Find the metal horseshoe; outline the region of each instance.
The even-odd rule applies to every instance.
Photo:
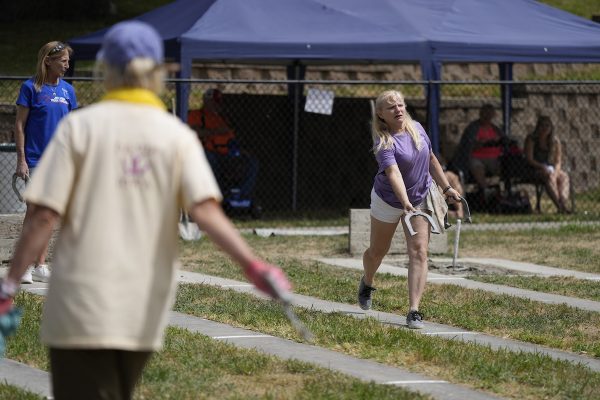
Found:
[[[464,209],[464,218],[466,222],[471,223],[472,223],[472,220],[470,210],[467,202],[465,198],[461,196],[460,199],[461,203],[462,202]]]
[[[20,202],[25,202],[25,201],[17,187],[17,179],[20,178],[17,174],[15,173],[12,178],[12,186],[13,190],[17,196]],[[28,176],[24,177],[26,178],[21,178],[22,179],[26,182],[30,181]]]
[[[472,223],[472,220],[469,206],[468,205],[467,201],[464,197],[460,196],[460,200],[463,205],[464,211],[464,220],[469,223]],[[452,226],[448,221],[448,216],[447,213],[444,217],[444,224],[446,230]]]
[[[409,212],[404,216],[404,220],[409,232],[412,237],[418,232],[414,231],[414,230],[410,221],[412,217],[421,216],[425,217],[431,226],[431,232],[435,234],[440,234],[441,232],[432,217],[428,214],[422,211],[416,211],[414,212]]]

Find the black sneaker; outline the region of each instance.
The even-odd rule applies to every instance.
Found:
[[[376,290],[375,288],[369,286],[364,283],[364,276],[361,278],[358,290],[358,301],[359,305],[363,310],[367,310],[371,309],[372,303],[372,292]]]
[[[424,324],[422,320],[423,319],[423,315],[419,312],[414,310],[408,312],[408,314],[406,318],[406,321],[408,328],[413,329],[420,329],[424,328]]]

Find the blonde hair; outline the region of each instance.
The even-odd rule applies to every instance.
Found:
[[[390,90],[382,93],[377,97],[372,112],[372,128],[373,148],[374,154],[383,149],[389,149],[393,142],[392,137],[394,132],[391,132],[389,127],[386,123],[377,113],[382,110],[385,105],[391,105],[401,101],[405,103],[403,94],[395,90]],[[405,111],[401,129],[402,132],[408,132],[412,139],[417,149],[420,150],[422,145],[422,141],[413,119],[407,111]]]
[[[94,71],[95,75],[103,78],[106,90],[111,90],[119,88],[141,88],[149,90],[159,95],[164,88],[165,71],[163,67],[152,60],[148,58],[133,58],[124,68],[101,62],[97,63]]]
[[[34,86],[36,91],[40,92],[42,87],[48,78],[48,68],[45,62],[46,58],[50,58],[53,59],[62,57],[66,50],[71,57],[73,53],[73,49],[68,44],[58,41],[51,41],[42,46],[38,52],[35,78],[34,79]]]

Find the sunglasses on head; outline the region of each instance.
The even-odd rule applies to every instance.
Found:
[[[60,52],[66,48],[66,45],[63,43],[59,43],[49,52],[48,56],[51,56],[59,52]]]

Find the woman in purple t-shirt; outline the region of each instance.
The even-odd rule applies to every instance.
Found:
[[[379,166],[371,195],[371,223],[370,246],[363,254],[364,275],[361,279],[358,294],[359,305],[365,310],[371,308],[374,276],[389,248],[394,234],[403,214],[420,210],[432,215],[435,211],[433,198],[440,195],[433,192],[439,184],[450,204],[460,200],[460,195],[449,183],[440,164],[431,149],[430,140],[421,125],[413,120],[407,112],[403,95],[397,91],[385,91],[376,99],[372,125],[374,152]],[[428,269],[429,222],[423,216],[411,219],[412,226],[417,233],[412,237],[406,225],[402,222],[406,239],[409,262],[408,280],[409,298],[409,312],[407,316],[407,324],[409,328],[418,329],[423,328],[422,315],[419,311],[419,305],[425,286]],[[432,178],[437,184],[432,184]]]

